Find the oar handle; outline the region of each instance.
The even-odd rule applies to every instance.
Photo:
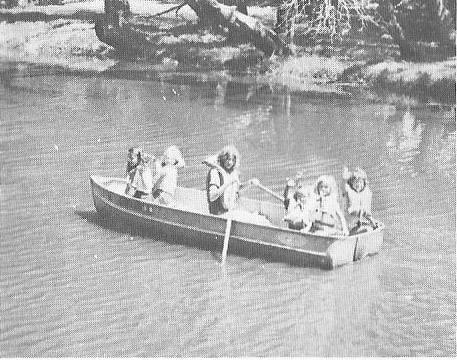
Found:
[[[262,190],[268,193],[277,199],[283,202],[284,202],[284,197],[281,196],[276,193],[263,185],[259,183],[254,185],[256,186]]]

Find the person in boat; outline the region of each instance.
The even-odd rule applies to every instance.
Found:
[[[237,202],[239,195],[239,191],[248,186],[259,184],[259,180],[254,178],[240,184],[239,173],[240,157],[237,149],[234,146],[230,145],[225,147],[215,156],[206,159],[202,162],[210,167],[207,175],[206,184],[207,200],[210,213],[214,215],[221,215],[233,210],[237,207]]]
[[[295,195],[296,182],[294,179],[286,178],[286,185],[284,189],[283,196],[284,200],[283,202],[286,212],[289,210],[289,206]]]
[[[131,164],[132,168],[128,173],[128,177],[129,181],[126,189],[126,193],[130,195],[133,191],[133,198],[148,199],[152,191],[153,179],[151,164],[154,160],[154,157],[144,152],[140,149],[138,149],[137,156],[136,165]]]
[[[316,197],[316,200],[312,217],[313,222],[310,231],[311,232],[324,235],[348,235],[349,233],[346,220],[338,202],[338,192],[335,179],[331,176],[327,175],[323,175],[318,178],[314,189]]]
[[[296,197],[296,193],[297,189],[303,186],[304,186],[303,179],[304,181],[304,172],[301,171],[297,172],[297,173],[294,178],[286,178],[286,185],[283,192],[283,199],[284,197],[283,203],[286,211],[288,210],[290,202]]]
[[[343,195],[346,200],[346,207],[349,219],[348,220],[351,232],[356,232],[367,225],[372,227],[374,229],[377,227],[372,217],[371,204],[372,206],[372,193],[369,187],[366,173],[362,168],[357,168],[352,173],[346,166],[343,170],[343,174],[344,186]]]
[[[138,155],[141,151],[141,149],[137,147],[132,147],[130,148],[129,148],[127,157],[126,174],[128,179],[131,180],[133,179],[134,170],[138,164]]]
[[[297,189],[293,193],[291,190],[292,186],[296,186],[292,182],[294,180],[288,180],[284,194],[284,201],[286,212],[284,219],[287,222],[290,229],[306,232],[310,231],[312,224],[312,215],[316,202],[313,186],[307,185],[299,184]]]
[[[131,147],[128,151],[126,169],[126,177],[127,185],[125,191],[125,193],[129,195],[133,195],[134,191],[130,184],[132,183],[135,175],[136,168],[138,164],[138,154],[142,152],[141,148],[135,147]]]
[[[182,168],[186,165],[181,152],[178,147],[173,145],[167,148],[160,160],[161,161],[156,162],[156,174],[153,180],[154,185],[152,189],[152,199],[162,205],[172,206],[176,206],[175,195],[177,186],[178,172],[178,168]]]

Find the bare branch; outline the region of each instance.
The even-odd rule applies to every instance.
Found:
[[[305,24],[304,34],[310,36],[328,36],[331,41],[339,39],[351,30],[355,19],[363,29],[369,23],[375,23],[374,18],[369,12],[369,8],[372,3],[370,0],[285,0],[280,7],[288,14],[283,19],[281,23],[276,25],[276,29],[283,25],[287,30],[287,35],[291,36],[293,32],[293,24],[301,23]],[[290,22],[292,26],[287,26],[286,22]]]

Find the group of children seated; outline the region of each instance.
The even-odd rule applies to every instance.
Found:
[[[341,211],[338,187],[334,177],[325,175],[319,177],[314,185],[307,185],[303,183],[303,178],[300,173],[293,179],[289,179],[284,190],[284,203],[286,214],[284,219],[288,224],[289,228],[301,231],[325,235],[348,235],[376,228],[377,226],[372,217],[371,210],[372,193],[369,189],[366,172],[359,168],[352,172],[347,168],[343,169],[343,189],[342,193],[345,212]]]
[[[145,152],[140,148],[133,147],[129,149],[126,172],[127,176],[127,185],[125,193],[134,197],[157,202],[162,205],[175,206],[174,196],[177,186],[178,168],[186,166],[179,147],[171,146],[166,149],[161,157],[157,158]]]
[[[371,212],[372,193],[368,186],[367,175],[362,169],[358,168],[354,171],[344,168],[343,175],[343,188],[344,212],[341,210],[338,187],[334,177],[326,175],[320,176],[314,185],[305,185],[302,174],[297,174],[294,179],[288,179],[284,192],[285,221],[290,229],[325,235],[347,235],[364,231],[377,226],[372,217]],[[144,199],[168,206],[176,206],[175,193],[177,187],[178,169],[186,165],[178,146],[171,146],[166,149],[161,157],[157,158],[148,154],[141,149],[133,147],[129,149],[127,165],[127,185],[125,193],[136,198]],[[244,183],[240,183],[237,168],[239,164],[239,156],[237,150],[233,147],[228,146],[221,150],[219,154],[211,161],[207,159],[203,162],[210,167],[208,171],[206,189],[210,214],[234,217],[237,213],[236,201],[239,190],[244,187],[258,183],[258,179],[252,179]],[[247,216],[245,211],[239,214],[243,219]],[[264,223],[256,218],[255,222]]]

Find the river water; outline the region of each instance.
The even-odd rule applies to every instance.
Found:
[[[182,356],[447,356],[456,355],[455,113],[424,107],[409,109],[330,96],[295,95],[252,82],[196,81],[184,76],[171,82],[113,76],[68,73],[20,64],[2,64],[0,74],[1,183],[0,308],[0,356]],[[182,149],[188,166],[180,172],[180,184],[203,189],[206,170],[200,160],[231,142],[240,149],[242,178],[258,177],[263,184],[280,193],[286,177],[302,169],[311,182],[323,173],[340,176],[343,164],[365,168],[374,194],[374,215],[386,224],[385,240],[380,254],[332,271],[304,268],[229,255],[225,268],[221,268],[215,253],[160,241],[107,226],[96,214],[90,192],[89,175],[123,176],[128,146],[137,145],[158,156],[167,145],[176,144]],[[267,195],[253,190],[247,195],[271,200]]]

